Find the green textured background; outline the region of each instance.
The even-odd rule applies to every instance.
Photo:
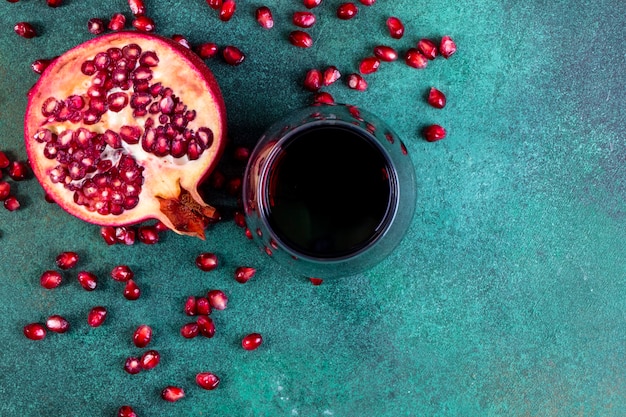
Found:
[[[206,242],[166,233],[159,245],[105,246],[95,228],[67,215],[58,207],[44,202],[36,179],[13,185],[24,207],[16,212],[0,211],[0,416],[113,416],[120,405],[130,403],[143,416],[626,416],[626,105],[626,2],[613,0],[459,0],[380,0],[347,23],[334,18],[335,0],[325,0],[312,33],[316,46],[302,51],[287,44],[291,12],[302,9],[300,0],[264,2],[275,10],[276,27],[269,32],[258,27],[252,15],[259,2],[241,2],[232,22],[222,23],[203,0],[145,0],[160,35],[184,34],[194,43],[207,40],[239,46],[249,57],[235,69],[216,59],[209,62],[225,93],[232,144],[252,144],[270,123],[310,100],[299,84],[307,68],[335,64],[346,74],[379,42],[405,50],[422,37],[453,36],[459,52],[418,72],[399,62],[382,65],[365,93],[353,92],[339,82],[328,89],[338,101],[361,105],[381,115],[404,137],[419,179],[418,210],[405,240],[392,256],[368,273],[315,286],[270,262],[230,220],[214,226]],[[27,91],[37,77],[28,66],[34,59],[54,56],[90,37],[85,22],[92,16],[107,18],[119,10],[130,16],[126,0],[69,1],[53,10],[40,0],[0,4],[0,148],[23,160],[22,123]],[[182,340],[177,331],[188,319],[180,312],[187,294],[201,295],[210,288],[221,288],[230,295],[229,309],[214,314],[218,334],[212,339]],[[62,250],[77,250],[82,257],[79,268],[94,271],[101,277],[100,287],[91,294],[80,289],[71,271],[62,287],[47,292],[37,284],[41,271],[54,267],[54,257]],[[132,376],[121,370],[125,358],[141,352],[131,344],[132,331],[143,322],[155,328],[153,347],[162,353],[162,363],[152,371]],[[43,320],[50,314],[63,314],[72,322],[71,332],[32,343],[21,334],[24,323]],[[107,278],[110,268],[120,262],[133,266],[144,295],[133,303],[122,298],[120,285]],[[216,251],[222,263],[217,271],[202,274],[193,264],[197,252]],[[418,130],[431,122],[446,125],[450,136],[438,143],[425,143]],[[108,307],[111,315],[105,325],[93,330],[86,325],[86,312],[97,303]],[[422,98],[432,84],[446,92],[450,103],[444,110],[430,109]],[[403,40],[390,40],[383,25],[390,14],[400,16],[408,26]],[[223,379],[218,389],[209,393],[195,386],[194,374],[212,370]],[[188,396],[174,405],[161,400],[158,393],[168,383],[185,387]],[[238,346],[242,335],[261,331],[266,341],[256,352],[245,352]],[[12,32],[14,22],[33,21],[42,36],[26,41]],[[258,267],[258,274],[244,286],[232,280],[234,267],[244,264]],[[218,194],[208,196],[227,212],[236,205],[234,199]],[[235,174],[242,168],[225,160],[223,170]]]

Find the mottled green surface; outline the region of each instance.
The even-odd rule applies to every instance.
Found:
[[[368,77],[370,88],[366,93],[353,92],[340,83],[328,88],[337,100],[361,105],[385,117],[405,139],[420,183],[417,215],[402,245],[389,259],[365,274],[316,286],[270,263],[231,221],[215,225],[206,242],[167,234],[157,246],[106,247],[95,228],[44,202],[36,180],[14,185],[24,208],[12,214],[0,208],[0,416],[113,416],[120,404],[132,404],[140,416],[622,416],[626,414],[626,149],[625,2],[617,0],[442,1],[381,0],[346,23],[333,17],[338,1],[325,0],[312,33],[317,43],[309,50],[296,50],[285,41],[291,12],[303,8],[298,0],[271,2],[277,23],[271,31],[261,30],[252,17],[259,2],[241,2],[232,22],[223,24],[202,0],[145,0],[161,35],[184,34],[194,43],[206,40],[239,45],[249,56],[242,66],[231,69],[217,59],[209,63],[225,92],[232,143],[251,145],[270,123],[310,100],[298,84],[308,67],[335,64],[346,74],[378,43],[389,43],[403,51],[423,36],[436,38],[449,33],[458,43],[459,53],[420,72],[396,61]],[[0,4],[0,147],[15,158],[26,158],[21,136],[27,90],[37,78],[28,67],[33,59],[53,56],[91,37],[86,30],[87,18],[128,11],[126,1],[66,1],[63,7],[51,10],[40,0]],[[230,295],[229,309],[214,314],[218,334],[212,339],[182,340],[177,329],[188,320],[181,311],[185,296],[220,287]],[[81,253],[80,269],[92,270],[101,277],[100,287],[90,294],[79,288],[72,271],[63,285],[52,292],[38,286],[39,273],[53,267],[56,254],[69,248]],[[154,348],[162,352],[162,363],[152,371],[132,376],[121,370],[126,357],[141,352],[130,343],[133,329],[142,322],[154,326]],[[65,315],[73,324],[70,332],[33,343],[22,336],[22,326],[55,313]],[[123,300],[120,285],[105,277],[118,262],[131,264],[144,293],[137,302]],[[443,142],[425,143],[418,135],[421,126],[437,121],[447,127],[450,135]],[[192,264],[196,254],[207,249],[220,255],[220,269],[204,274]],[[384,31],[384,21],[388,15],[402,16],[408,28],[404,40],[392,41]],[[450,104],[443,110],[430,109],[422,98],[432,84],[447,92]],[[104,326],[91,330],[84,319],[87,311],[97,303],[108,307],[111,315]],[[218,389],[209,393],[195,386],[194,373],[211,370],[223,379]],[[161,401],[158,392],[169,383],[186,388],[188,397],[174,405]],[[263,333],[266,343],[255,352],[244,352],[239,346],[240,337],[253,330]],[[29,41],[12,33],[14,22],[34,21],[42,36]],[[233,269],[242,263],[258,267],[258,274],[244,286],[232,280]],[[227,209],[236,205],[233,199],[216,194],[212,198]],[[238,172],[240,167],[224,163],[225,171]]]

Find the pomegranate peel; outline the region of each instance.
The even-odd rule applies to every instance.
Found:
[[[153,34],[123,31],[101,36],[79,45],[54,60],[45,70],[30,92],[25,118],[25,143],[33,171],[46,192],[69,213],[88,222],[104,226],[124,226],[155,218],[178,233],[205,238],[204,228],[219,217],[215,209],[205,203],[196,188],[210,173],[223,153],[226,139],[226,121],[225,106],[218,84],[211,72],[196,54],[174,41]]]

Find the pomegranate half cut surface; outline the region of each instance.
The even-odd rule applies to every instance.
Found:
[[[196,187],[215,166],[225,146],[226,113],[224,103],[217,82],[202,60],[178,43],[155,35],[132,32],[119,32],[95,38],[66,52],[51,63],[31,90],[25,117],[25,144],[34,173],[47,193],[69,213],[88,222],[103,225],[123,225],[136,223],[149,218],[157,218],[178,233],[204,238],[204,228],[218,216],[216,210],[202,201]]]

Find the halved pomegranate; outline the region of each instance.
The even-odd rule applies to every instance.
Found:
[[[33,171],[47,193],[69,213],[91,223],[116,226],[132,224],[151,218],[156,218],[178,233],[204,238],[204,230],[210,222],[217,219],[217,211],[202,200],[196,187],[213,169],[224,149],[226,123],[224,102],[217,83],[211,72],[195,54],[172,40],[151,34],[132,32],[117,32],[95,38],[72,49],[54,60],[31,90],[25,118],[25,143]]]

